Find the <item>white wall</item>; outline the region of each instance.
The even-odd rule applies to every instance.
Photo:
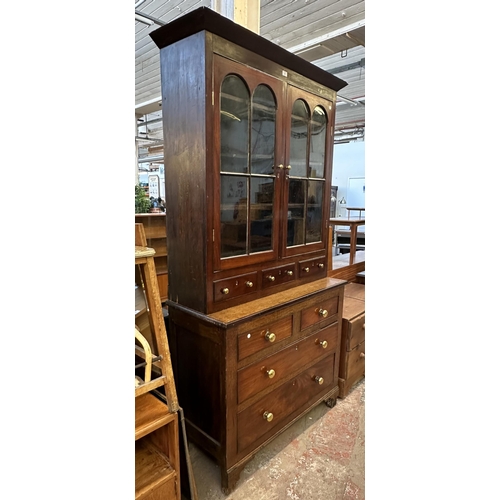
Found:
[[[334,146],[333,164],[332,185],[338,186],[337,207],[337,216],[347,216],[346,212],[339,203],[343,196],[347,200],[347,206],[358,206],[360,198],[359,193],[354,199],[355,193],[349,191],[349,178],[365,178],[365,141],[358,141],[345,144],[338,144]]]

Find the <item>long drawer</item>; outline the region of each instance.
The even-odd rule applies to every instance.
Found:
[[[289,375],[300,370],[305,365],[337,349],[338,337],[338,322],[304,339],[287,347],[276,353],[252,364],[238,372],[238,400],[239,404],[266,388],[279,384]]]
[[[272,431],[276,432],[278,428],[289,421],[291,415],[310,400],[317,396],[334,383],[334,353],[333,353],[304,371],[294,378],[283,384],[238,414],[237,421],[237,440],[238,452],[243,452],[247,447],[257,445],[265,439],[267,434]]]

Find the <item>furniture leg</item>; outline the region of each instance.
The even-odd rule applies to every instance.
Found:
[[[357,226],[353,223],[351,230],[350,252],[349,262],[351,266],[352,264],[353,266],[356,251],[357,243]]]

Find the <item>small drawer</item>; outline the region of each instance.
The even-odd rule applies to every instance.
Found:
[[[232,277],[214,282],[214,301],[216,302],[244,295],[255,291],[257,283],[257,273],[254,272],[243,275]]]
[[[351,321],[348,336],[349,334],[348,341],[348,350],[354,349],[356,346],[365,341],[365,313],[363,315]]]
[[[338,340],[338,322],[328,327],[270,356],[241,369],[238,373],[238,400],[239,404],[266,388],[278,384],[288,376],[300,370],[302,366],[327,353],[336,351]]]
[[[330,322],[336,321],[339,310],[339,296],[337,295],[332,297],[330,296],[320,299],[313,305],[302,310],[301,312],[300,329],[301,331],[315,324],[322,322],[326,324]]]
[[[309,276],[313,276],[326,275],[326,260],[325,256],[320,258],[310,259],[302,261],[299,261],[299,278],[304,278]]]
[[[265,326],[259,329],[239,335],[238,338],[238,360],[241,360],[251,355],[272,345],[275,345],[284,339],[290,337],[292,333],[292,316],[288,316],[277,322]]]
[[[346,354],[347,358],[346,363],[347,368],[346,375],[346,379],[350,385],[351,385],[361,378],[365,372],[365,342],[363,342],[354,349]]]
[[[237,432],[238,452],[242,452],[250,446],[256,446],[266,439],[266,434],[287,423],[292,415],[309,401],[332,388],[334,380],[334,364],[335,356],[333,353],[277,388],[238,414],[237,421]]]
[[[296,274],[295,263],[294,263],[283,266],[275,267],[267,269],[262,270],[262,288],[264,289],[284,283],[292,281],[296,279]]]

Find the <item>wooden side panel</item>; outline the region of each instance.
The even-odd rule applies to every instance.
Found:
[[[177,358],[176,363],[177,387],[180,406],[183,408],[186,420],[214,440],[220,442],[222,437],[221,433],[222,419],[224,404],[221,393],[224,382],[222,371],[225,367],[221,352],[221,346],[208,336],[199,335],[190,329],[185,328],[176,323],[175,328]]]
[[[168,216],[167,231],[169,262],[176,264],[169,267],[169,298],[196,310],[202,311],[206,310],[205,294],[206,270],[206,250],[208,243],[206,231],[206,172],[205,108],[206,104],[205,85],[205,33],[201,32],[161,50],[161,68],[164,145],[165,183],[166,212]]]

